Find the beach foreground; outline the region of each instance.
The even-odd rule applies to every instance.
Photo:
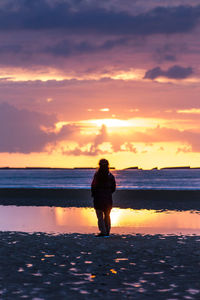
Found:
[[[199,271],[200,267],[200,236],[195,236],[131,235],[112,235],[108,238],[98,238],[90,234],[74,234],[52,235],[37,233],[32,234],[16,232],[0,232],[0,299],[104,299],[153,299],[199,299],[200,293]]]

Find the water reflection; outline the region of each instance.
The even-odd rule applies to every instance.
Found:
[[[0,231],[8,231],[43,232],[68,233],[70,232],[89,233],[95,233],[98,231],[97,226],[97,221],[95,213],[92,208],[80,208],[42,207],[27,207],[5,206],[0,206]],[[168,234],[200,234],[200,213],[196,211],[184,211],[180,212],[176,211],[167,211],[143,210],[125,209],[113,208],[111,213],[112,227],[112,233],[130,233],[155,234],[159,233]]]

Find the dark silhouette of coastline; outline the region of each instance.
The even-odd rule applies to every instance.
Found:
[[[189,167],[191,166],[180,166],[176,167],[166,167],[159,169],[162,170],[185,170],[186,168],[186,170],[191,168]]]
[[[134,167],[130,167],[123,169],[126,170],[138,170],[138,167],[136,166]]]
[[[72,168],[50,167],[12,167],[6,166],[4,167],[0,167],[0,170],[91,170],[96,170],[96,168],[92,167],[76,167]],[[159,169],[158,167],[155,167],[147,171],[157,170],[159,171],[162,170],[189,170],[200,169],[200,167],[181,166],[175,167],[177,166],[174,166],[170,167],[164,167]],[[142,170],[146,171],[146,169],[138,168],[140,167],[136,166],[134,167],[130,167],[122,169],[123,170]],[[119,170],[114,167],[110,167],[111,170]]]
[[[55,167],[0,167],[0,170],[91,170],[89,169],[94,170],[96,170],[96,168],[92,167],[82,167],[66,168],[62,168],[58,167],[54,168]],[[115,167],[110,167],[110,169],[115,169]]]
[[[73,170],[73,168],[60,168],[44,167],[0,167],[0,170]]]

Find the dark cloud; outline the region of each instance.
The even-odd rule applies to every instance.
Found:
[[[179,60],[180,65],[180,49],[175,48],[177,44],[184,43],[188,46],[188,35],[181,35],[181,39],[177,39],[174,33],[186,33],[195,28],[199,21],[200,11],[200,6],[181,6],[173,3],[171,7],[157,0],[155,4],[161,7],[156,7],[148,4],[148,11],[143,1],[142,5],[137,1],[137,5],[141,10],[124,10],[120,1],[109,1],[111,5],[98,1],[44,0],[36,0],[32,1],[28,0],[2,0],[0,3],[0,62],[1,66],[9,66],[26,68],[30,69],[35,67],[52,66],[68,73],[74,73],[74,69],[79,70],[80,60],[76,62],[77,56],[84,54],[87,60],[81,61],[81,67],[104,64],[106,66],[110,64],[118,65],[122,68],[128,64],[132,67],[144,69],[144,60],[141,55],[153,55],[153,59],[159,64],[164,61],[172,62]],[[185,50],[184,54],[194,54],[192,47],[194,37],[191,33],[191,39],[190,46]],[[92,61],[90,54],[101,56]],[[149,39],[143,37],[158,34],[155,38]],[[73,55],[75,60],[69,61]],[[134,2],[136,1],[126,1],[126,8],[128,2]],[[174,36],[169,38],[170,33]],[[113,8],[117,5],[117,9]]]
[[[34,0],[35,1],[26,0],[16,1],[12,0],[8,0],[1,5],[0,12],[0,30],[10,30],[29,29],[33,30],[50,29],[62,29],[70,33],[76,33],[80,34],[85,33],[121,34],[146,35],[164,33],[164,34],[188,32],[194,28],[199,20],[200,12],[200,6],[186,6],[164,7],[158,7],[150,11],[136,15],[131,15],[124,11],[118,11],[96,6],[91,4],[87,5],[87,1],[81,1],[81,6],[76,4],[74,7],[73,2],[64,0],[60,1]]]
[[[40,152],[44,150],[48,143],[53,143],[59,141],[59,140],[68,138],[74,131],[74,127],[69,125],[63,127],[58,133],[54,132],[54,125],[57,121],[56,115],[49,115],[36,112],[30,111],[24,109],[20,110],[8,104],[4,103],[0,105],[0,138],[1,136],[0,145],[0,152],[18,152],[25,153],[36,152]],[[49,130],[44,132],[43,127],[47,128]]]
[[[79,42],[80,43],[75,43],[69,40],[63,40],[54,45],[48,46],[44,49],[40,49],[38,52],[50,54],[57,56],[63,56],[65,57],[78,54],[84,54],[100,52],[110,50],[118,46],[124,46],[128,44],[128,39],[126,38],[121,38],[117,39],[110,39],[98,44],[99,43],[92,43],[87,41],[87,40]]]
[[[12,44],[10,45],[6,45],[0,46],[0,53],[2,54],[6,53],[6,54],[10,53],[13,54],[17,54],[21,52],[22,50],[23,52],[23,47],[19,44]]]
[[[61,154],[68,155],[81,156],[79,155],[87,156],[91,156],[104,155],[113,153],[110,150],[110,152],[108,151],[99,149],[99,147],[94,147],[96,146],[92,145],[87,150],[83,150],[79,147],[76,147],[72,150],[65,151]]]
[[[176,65],[169,68],[169,69],[165,71],[160,68],[161,67],[156,67],[150,70],[148,70],[145,74],[144,79],[155,79],[159,77],[164,77],[174,79],[184,79],[188,77],[192,74],[193,74],[193,70],[191,67],[187,67],[187,68]]]
[[[175,61],[176,60],[176,56],[171,54],[167,54],[163,55],[163,60],[170,61]]]
[[[153,56],[154,60],[158,62],[159,63],[161,63],[165,61],[176,61],[178,54],[180,57],[180,52],[181,54],[184,48],[185,50],[185,45],[180,44],[182,45],[172,44],[167,43],[159,47],[156,47],[155,52]]]

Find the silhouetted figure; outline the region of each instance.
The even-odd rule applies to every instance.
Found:
[[[99,168],[97,172],[95,173],[91,186],[92,197],[94,198],[94,206],[98,220],[98,225],[100,232],[97,236],[108,236],[110,232],[111,225],[110,214],[112,207],[112,193],[115,191],[116,187],[115,179],[113,175],[109,172],[109,164],[107,160],[102,158],[99,162]]]

